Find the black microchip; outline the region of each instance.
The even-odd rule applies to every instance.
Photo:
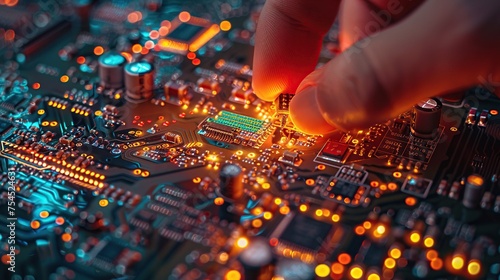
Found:
[[[8,122],[1,120],[0,121],[0,135],[2,134],[12,127],[12,124]]]
[[[115,261],[125,248],[125,247],[115,242],[111,241],[104,246],[104,248],[97,253],[96,258],[107,262],[112,263]]]
[[[354,197],[358,190],[359,186],[356,184],[351,183],[346,181],[333,179],[330,184],[331,187],[333,181],[333,184],[332,188],[329,192],[335,195],[340,195],[345,198],[346,197],[350,199],[354,198]]]
[[[185,41],[187,42],[192,40],[199,32],[205,28],[204,26],[193,25],[191,24],[186,23],[182,23],[168,35],[168,38],[181,41]]]
[[[319,250],[325,239],[326,239],[332,228],[332,225],[327,223],[316,220],[308,216],[298,214],[290,222],[285,230],[281,235],[279,239],[282,241],[293,244],[315,251]]]

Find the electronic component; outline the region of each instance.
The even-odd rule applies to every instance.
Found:
[[[434,138],[437,134],[441,118],[441,113],[442,103],[436,98],[432,98],[425,101],[421,101],[414,106],[413,112],[413,116],[412,120],[411,129],[412,134],[418,137],[427,138]]]
[[[198,133],[206,137],[217,141],[251,147],[259,147],[267,139],[271,132],[272,126],[268,121],[260,120],[242,115],[237,114],[227,111],[222,111],[214,117],[208,117],[198,126],[200,130]]]
[[[463,205],[468,208],[476,208],[479,204],[483,194],[484,186],[483,188],[484,180],[481,176],[475,174],[467,177],[467,179],[465,183],[465,187],[463,199]]]
[[[227,198],[234,200],[238,200],[242,197],[244,193],[243,182],[243,171],[241,166],[234,164],[229,163],[222,166],[219,173],[219,178],[220,184],[219,186],[220,194]]]
[[[282,93],[272,102],[262,100],[253,92],[253,64],[256,26],[262,18],[264,0],[102,1],[0,1],[0,220],[15,223],[14,228],[0,229],[1,250],[4,279],[285,279],[289,280],[342,279],[497,279],[500,273],[500,193],[499,189],[500,101],[484,85],[460,92],[460,98],[449,102],[431,98],[411,108],[397,108],[401,114],[359,130],[346,131],[336,130],[322,136],[302,133],[289,118],[294,93]],[[318,67],[332,59],[338,48],[338,24],[333,25],[321,42]]]
[[[126,60],[121,54],[114,52],[110,51],[105,53],[99,57],[99,76],[102,87],[103,86],[106,88],[112,88],[114,89],[123,87],[124,65],[126,64]]]
[[[154,76],[155,74],[154,67],[150,62],[143,61],[129,63],[125,67],[125,81],[126,95],[128,100],[136,102],[148,100],[152,98],[154,87]]]
[[[158,44],[162,50],[183,54],[190,52],[196,52],[212,38],[219,33],[220,29],[218,25],[212,23],[207,19],[192,16],[187,12],[182,12],[170,23],[170,31],[166,37],[159,40]]]

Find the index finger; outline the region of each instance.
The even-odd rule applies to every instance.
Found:
[[[255,51],[253,65],[253,88],[256,94],[263,100],[272,101],[282,92],[294,93],[303,78],[315,69],[321,48],[323,37],[332,25],[337,14],[340,0],[268,0],[265,5],[258,21],[255,43]]]

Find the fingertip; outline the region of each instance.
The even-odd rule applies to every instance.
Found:
[[[297,93],[290,103],[290,117],[295,126],[301,131],[310,134],[314,134],[318,135],[325,134],[334,130],[334,127],[327,122],[323,117],[319,109],[316,99],[316,91],[317,87],[313,86],[310,86]]]

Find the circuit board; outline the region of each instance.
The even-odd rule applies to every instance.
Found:
[[[392,279],[500,279],[500,117],[500,102],[485,84],[467,90],[463,98],[430,98],[397,117],[363,130],[334,132],[326,135],[308,135],[297,130],[288,118],[288,105],[294,94],[284,93],[274,102],[261,101],[252,90],[252,64],[255,29],[264,0],[203,0],[83,1],[47,0],[43,1],[0,1],[0,233],[1,279],[219,279],[223,280]],[[335,24],[324,40],[319,64],[336,56],[338,30]]]

